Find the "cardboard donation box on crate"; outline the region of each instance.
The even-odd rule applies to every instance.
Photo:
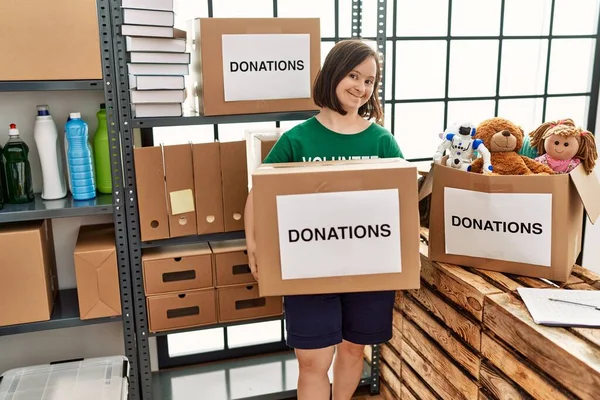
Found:
[[[259,275],[260,296],[410,289],[419,288],[420,263],[419,252],[419,221],[417,203],[417,169],[408,162],[398,159],[360,160],[308,163],[271,164],[263,165],[253,173],[253,195],[257,259]]]
[[[435,164],[430,175],[430,185],[424,184],[419,197],[423,197],[432,190],[430,229],[429,258],[436,261],[564,282],[568,279],[574,264],[581,250],[583,218],[586,210],[591,223],[595,223],[600,213],[600,185],[595,171],[588,176],[581,165],[568,174],[517,176],[491,176],[465,172]]]
[[[196,107],[200,113],[206,116],[313,110],[317,109],[312,99],[312,85],[321,66],[320,53],[320,23],[318,18],[201,18],[194,21],[191,36],[195,38],[195,51],[192,55],[192,77],[199,103]]]

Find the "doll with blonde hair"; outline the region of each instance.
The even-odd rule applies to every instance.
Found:
[[[577,127],[572,119],[567,119],[558,121],[546,122],[529,134],[531,146],[536,149],[539,155],[535,160],[550,167],[557,173],[569,173],[579,165],[582,164],[587,174],[590,174],[594,168],[596,160],[598,156],[594,137],[592,133]]]

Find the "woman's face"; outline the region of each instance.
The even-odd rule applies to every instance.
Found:
[[[357,112],[360,107],[367,103],[373,93],[376,73],[376,62],[373,57],[369,57],[364,61],[352,70],[341,80],[336,89],[336,94],[340,103],[347,112]]]
[[[576,138],[572,136],[567,137],[560,135],[550,135],[545,141],[545,147],[546,153],[555,159],[560,160],[568,160],[574,157],[578,150],[579,145]]]

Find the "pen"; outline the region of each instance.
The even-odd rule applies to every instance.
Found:
[[[587,304],[575,302],[559,299],[553,298],[549,298],[550,301],[562,302],[572,304],[593,308],[597,310],[600,310],[600,307],[598,306]]]

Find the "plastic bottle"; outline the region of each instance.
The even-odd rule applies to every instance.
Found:
[[[96,189],[94,175],[94,170],[91,147],[88,140],[88,126],[81,118],[81,113],[70,113],[70,119],[65,126],[66,136],[66,140],[68,144],[67,156],[71,190],[74,200],[87,200],[96,197]]]
[[[110,160],[110,151],[107,124],[105,104],[103,103],[97,113],[98,125],[94,135],[94,157],[96,177],[96,183],[98,191],[102,193],[108,194],[112,193],[111,169]]]
[[[8,203],[8,189],[6,177],[6,173],[4,160],[3,155],[2,147],[0,144],[0,204]]]
[[[3,155],[6,162],[7,185],[9,202],[15,204],[32,202],[35,198],[33,193],[31,169],[28,159],[29,149],[27,145],[20,137],[16,124],[10,124],[9,135],[9,139],[3,150]]]
[[[43,185],[41,197],[45,200],[55,200],[65,197],[67,193],[66,182],[64,172],[63,157],[56,125],[48,109],[48,105],[37,106],[37,114],[34,126],[34,139],[38,150],[42,172]]]

